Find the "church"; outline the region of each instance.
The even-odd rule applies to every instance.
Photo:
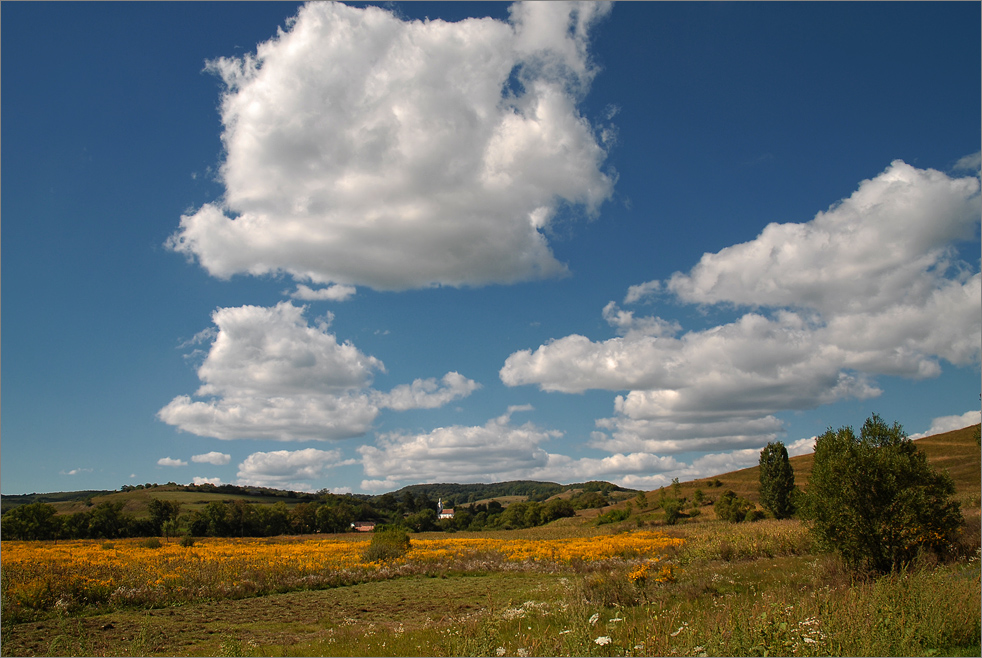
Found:
[[[439,498],[437,506],[437,511],[438,519],[450,519],[454,518],[454,510],[451,508],[444,508],[442,502],[442,498]]]

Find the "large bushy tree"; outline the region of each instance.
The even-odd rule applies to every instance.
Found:
[[[60,528],[59,520],[56,516],[56,508],[48,503],[36,502],[30,504],[19,506],[3,514],[1,526],[3,539],[43,540],[52,539],[58,535]]]
[[[780,441],[770,443],[761,451],[759,463],[759,491],[761,505],[779,519],[790,518],[795,512],[793,498],[795,487],[795,476],[784,444]]]
[[[922,550],[942,551],[948,547],[962,520],[958,503],[949,499],[954,492],[954,483],[947,474],[933,470],[899,424],[888,425],[875,413],[864,424],[858,438],[850,426],[827,431],[817,439],[812,475],[805,498],[807,516],[812,520],[812,531],[821,546],[839,553],[851,568],[862,571],[887,572],[908,564]]]

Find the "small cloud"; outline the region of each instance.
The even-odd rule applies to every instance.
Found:
[[[439,383],[435,378],[424,379],[417,379],[410,385],[399,385],[387,394],[377,394],[378,404],[382,407],[386,407],[399,411],[411,409],[430,409],[440,407],[456,399],[469,396],[472,392],[480,388],[480,384],[463,376],[456,372],[448,372]]]
[[[215,465],[224,465],[229,463],[231,458],[229,454],[222,453],[215,451],[192,456],[191,461],[197,463],[209,463]]]
[[[385,480],[371,479],[361,480],[361,490],[378,492],[379,491],[394,490],[400,487],[399,481],[390,478]]]
[[[188,463],[185,461],[178,459],[173,459],[168,457],[158,459],[157,464],[161,466],[176,467],[186,466]]]
[[[759,165],[774,159],[774,155],[771,153],[763,153],[747,160],[742,163],[742,166],[749,167]]]
[[[298,284],[297,289],[291,295],[292,298],[308,301],[345,301],[351,297],[357,292],[354,286],[338,284],[332,285],[326,288],[314,289],[302,284]]]
[[[69,476],[77,475],[83,473],[90,473],[94,470],[90,468],[77,468],[69,471],[61,471],[60,474],[65,475],[71,475]]]
[[[222,483],[221,479],[217,477],[213,478],[201,477],[197,476],[192,479],[192,484],[198,485],[205,484],[211,484],[219,487]]]
[[[641,284],[630,286],[624,300],[625,304],[635,303],[654,294],[661,290],[661,284],[659,280],[654,280]]]
[[[209,327],[197,333],[190,339],[182,342],[178,345],[178,350],[212,341],[217,336],[218,332],[217,328],[213,327]]]
[[[958,171],[966,171],[978,174],[982,168],[982,152],[977,152],[960,158],[953,167],[953,170]]]
[[[953,415],[934,418],[929,429],[923,433],[915,434],[910,436],[911,439],[917,439],[960,429],[979,423],[982,418],[982,411],[978,410],[972,410],[960,415]]]
[[[134,473],[132,473],[129,477],[131,478],[129,479],[134,479],[136,478],[136,474]]]
[[[790,457],[797,456],[814,452],[817,437],[811,437],[797,440],[787,446],[787,450]]]

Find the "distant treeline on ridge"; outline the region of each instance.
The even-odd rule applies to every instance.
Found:
[[[575,514],[575,510],[608,506],[611,492],[633,492],[606,482],[561,485],[547,482],[517,481],[491,484],[434,484],[412,485],[395,492],[374,496],[360,494],[306,493],[230,485],[125,485],[120,494],[143,490],[149,498],[144,508],[135,513],[124,510],[127,500],[112,500],[114,492],[84,492],[3,496],[2,538],[27,540],[175,536],[198,536],[237,537],[346,532],[358,521],[402,527],[414,532],[434,530],[467,531],[532,527]],[[82,511],[60,514],[53,503],[74,502],[86,505]],[[437,518],[437,500],[442,500],[444,508],[454,508],[454,518]],[[493,499],[519,495],[527,499],[506,505]],[[207,502],[187,497],[188,492],[210,494]],[[235,495],[235,499],[216,499],[216,495]],[[104,496],[111,498],[97,503],[93,499]],[[570,495],[552,498],[567,491]]]

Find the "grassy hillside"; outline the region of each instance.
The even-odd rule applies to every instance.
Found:
[[[923,438],[913,441],[919,450],[923,451],[934,468],[946,469],[954,481],[956,488],[956,498],[963,504],[979,496],[982,477],[982,452],[975,442],[973,433],[976,425],[961,429]],[[758,502],[759,465],[732,472],[682,483],[682,495],[691,498],[695,490],[700,488],[707,494],[732,490],[740,496]],[[814,453],[791,457],[790,462],[795,473],[795,482],[802,489],[807,488],[814,461]],[[712,487],[713,480],[719,480],[722,484],[718,487]]]
[[[915,440],[914,444],[925,453],[933,468],[947,470],[954,481],[956,491],[955,498],[961,505],[966,521],[973,523],[979,518],[982,495],[982,451],[975,442],[974,431],[978,425]],[[739,496],[759,503],[759,465],[740,470],[681,483],[678,495],[692,501],[696,490],[701,490],[707,501],[714,501],[725,491],[732,490]],[[814,462],[814,453],[791,457],[790,462],[795,473],[795,483],[800,488],[806,490]],[[648,493],[649,503],[655,503],[663,491],[668,495],[672,495],[672,487],[664,487]],[[714,518],[712,506],[706,506],[700,511],[709,518]],[[616,507],[625,507],[627,503],[621,503]]]

